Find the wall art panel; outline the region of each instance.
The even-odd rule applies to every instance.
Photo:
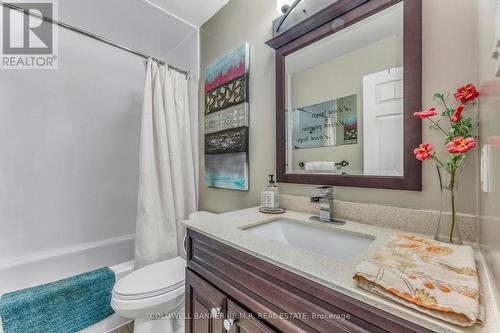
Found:
[[[249,44],[245,43],[205,68],[205,82],[204,86],[205,98],[205,186],[246,191],[248,187],[249,170],[248,165],[249,117]]]

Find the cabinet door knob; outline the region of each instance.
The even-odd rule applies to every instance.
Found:
[[[232,327],[232,325],[233,327],[236,321],[235,319],[225,319],[223,322],[224,327],[228,332]]]
[[[216,318],[220,316],[222,312],[222,308],[220,307],[213,307],[215,308],[211,308],[211,314],[212,318]]]

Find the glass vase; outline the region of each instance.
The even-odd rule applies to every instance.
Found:
[[[441,193],[441,202],[439,218],[436,230],[435,237],[436,240],[448,243],[459,244],[463,244],[458,225],[457,212],[457,200],[459,193],[459,180],[463,167],[459,167],[452,173],[448,172],[440,167],[437,168]]]

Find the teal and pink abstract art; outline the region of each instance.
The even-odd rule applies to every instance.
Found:
[[[223,56],[205,69],[205,82],[204,86],[205,96],[205,173],[204,178],[206,186],[227,189],[247,191],[249,187],[249,163],[248,159],[249,121],[249,95],[248,91],[249,81],[249,44],[245,43],[229,53]]]
[[[245,43],[233,51],[227,54],[212,64],[206,67],[205,72],[205,92],[210,91],[243,75],[249,72],[249,44]]]

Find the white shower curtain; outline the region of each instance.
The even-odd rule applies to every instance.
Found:
[[[185,231],[179,223],[188,218],[190,213],[195,211],[197,206],[195,159],[191,136],[191,127],[188,98],[188,82],[184,75],[172,70],[149,59],[146,66],[146,76],[142,117],[140,152],[140,170],[135,249],[135,265],[136,269],[161,260],[169,259],[182,254],[181,245]]]

